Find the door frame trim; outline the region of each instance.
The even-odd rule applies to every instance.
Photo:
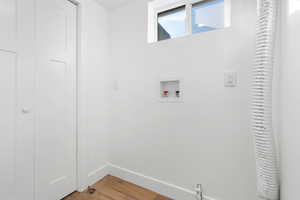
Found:
[[[83,118],[83,108],[84,108],[83,94],[82,73],[82,61],[81,46],[82,36],[81,32],[82,28],[82,5],[81,0],[67,0],[75,5],[77,10],[76,17],[77,27],[76,50],[76,191],[82,191],[87,188],[86,183],[86,179],[85,175],[86,170],[85,161],[85,138],[82,131],[84,127],[84,123],[79,123],[85,121]]]

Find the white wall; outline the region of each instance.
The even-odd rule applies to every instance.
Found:
[[[255,46],[255,36],[256,2],[252,0],[232,0],[232,26],[223,30],[219,30],[152,44],[147,44],[147,4],[143,1],[139,1],[111,12],[111,18],[112,76],[114,80],[112,134],[110,138],[110,161],[115,165],[185,188],[193,190],[196,183],[203,183],[206,195],[222,200],[254,200],[256,195],[254,150],[250,126],[250,88],[251,70]],[[159,77],[181,77],[184,81],[184,104],[164,104],[159,102]],[[225,88],[223,82],[223,73],[227,70],[237,70],[239,78],[238,88]]]
[[[81,42],[81,56],[79,72],[79,143],[80,147],[79,151],[81,160],[81,165],[79,166],[81,187],[83,189],[89,185],[97,181],[102,177],[104,173],[102,169],[105,165],[108,158],[107,146],[108,138],[110,114],[109,89],[109,72],[108,49],[109,45],[108,30],[108,15],[106,9],[94,0],[81,0],[81,28],[80,32]]]
[[[280,106],[280,113],[281,127],[280,131],[281,155],[282,186],[281,190],[282,200],[298,200],[299,198],[300,170],[299,172],[300,164],[300,153],[299,149],[300,145],[300,137],[299,133],[300,125],[300,104],[299,106],[300,98],[300,80],[299,76],[300,74],[299,59],[300,45],[299,41],[300,27],[300,0],[287,0],[282,2],[283,5],[282,10],[282,50],[281,48],[282,56],[282,62],[280,68],[281,84],[281,91],[280,95],[281,99]]]

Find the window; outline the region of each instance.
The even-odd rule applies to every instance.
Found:
[[[224,0],[209,0],[201,2],[192,5],[192,33],[198,33],[217,29],[224,28]]]
[[[184,36],[213,30],[221,29],[230,26],[230,0],[155,0],[149,3],[149,26],[148,41],[153,42],[165,40]]]
[[[182,36],[186,34],[186,27],[185,23],[186,17],[185,6],[181,6],[183,7],[176,8],[159,13],[158,14],[158,23],[157,21],[158,28],[157,26],[158,32],[158,41],[167,39],[174,38]]]

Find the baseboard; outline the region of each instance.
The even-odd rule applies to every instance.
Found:
[[[103,166],[88,173],[87,185],[92,185],[102,179],[107,175],[110,175],[118,177],[122,179],[133,183],[140,186],[151,190],[176,200],[195,200],[195,192],[191,190],[163,181],[138,173],[128,169],[126,169],[110,163]],[[203,200],[217,200],[213,198],[205,195]]]
[[[110,166],[106,165],[100,167],[99,168],[94,170],[89,173],[88,172],[87,181],[87,185],[89,186],[94,184],[100,180],[102,179],[109,174],[109,170]]]
[[[109,174],[143,187],[149,189],[158,193],[174,199],[177,200],[195,200],[195,192],[191,190],[180,187],[173,184],[168,183],[136,172],[120,167],[110,163],[107,163],[107,167],[106,169]],[[216,199],[206,196],[205,195],[203,200],[216,200]]]

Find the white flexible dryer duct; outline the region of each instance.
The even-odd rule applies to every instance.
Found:
[[[255,63],[253,68],[252,107],[252,118],[253,116],[252,128],[255,142],[257,177],[258,199],[261,200],[279,200],[279,172],[277,164],[277,160],[272,121],[272,89],[273,81],[274,53],[276,29],[277,7],[279,0],[258,0],[258,15],[256,47]]]

